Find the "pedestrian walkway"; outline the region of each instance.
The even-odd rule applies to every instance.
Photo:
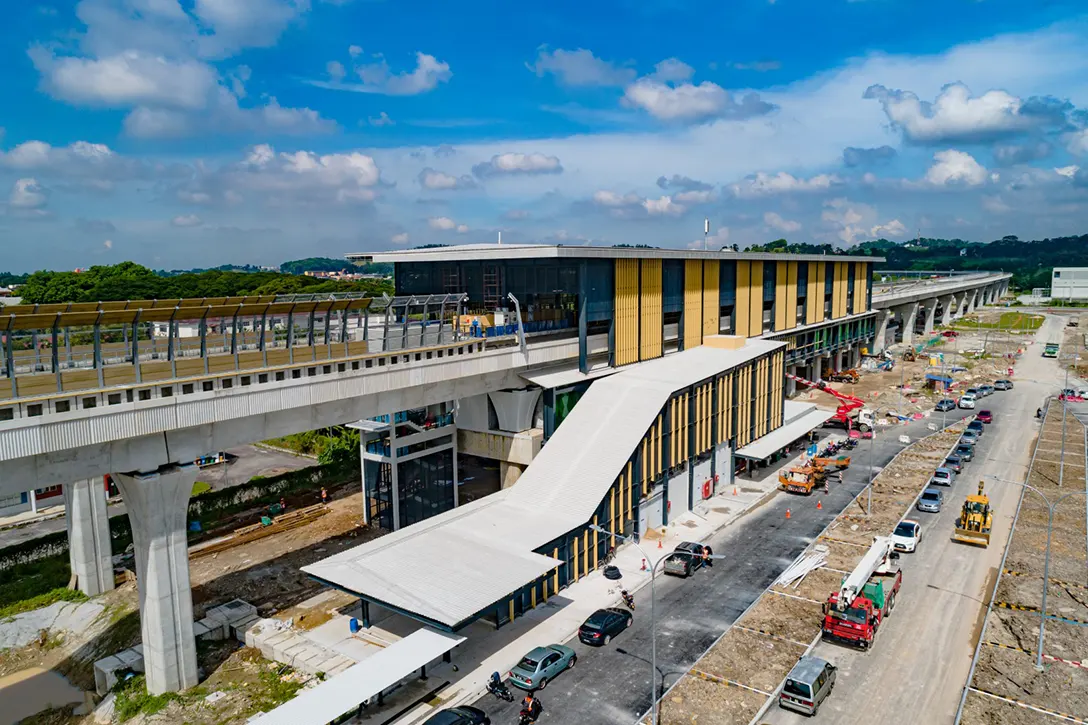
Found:
[[[11,528],[18,527],[58,517],[63,516],[65,509],[63,502],[57,503],[59,504],[40,507],[35,510],[27,510],[5,515],[0,515],[0,531]]]

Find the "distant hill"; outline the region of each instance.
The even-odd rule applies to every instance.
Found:
[[[289,274],[300,275],[306,272],[337,272],[346,270],[366,274],[379,274],[389,276],[393,275],[393,265],[386,263],[355,265],[342,258],[313,257],[300,260],[286,262],[280,265],[280,271]]]

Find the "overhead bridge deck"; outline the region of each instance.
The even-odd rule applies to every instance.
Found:
[[[664,494],[669,503],[668,520],[692,508],[712,476],[712,459],[721,462],[725,482],[733,470],[729,449],[782,426],[784,343],[750,339],[736,350],[704,346],[633,366],[594,382],[514,486],[302,568],[316,579],[441,629],[456,631],[480,617],[493,617],[500,625],[594,569],[601,555],[616,542],[586,528],[595,522],[612,531],[631,530],[640,519],[639,506]],[[664,519],[648,522],[653,528],[665,524]]]

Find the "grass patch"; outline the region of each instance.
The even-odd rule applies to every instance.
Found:
[[[116,689],[115,714],[120,722],[125,722],[139,714],[152,715],[162,711],[173,701],[180,699],[178,693],[165,693],[161,695],[150,695],[146,689],[146,681],[144,675],[138,675],[118,685]]]
[[[43,605],[35,605],[9,612],[10,607],[18,607],[22,603],[42,596],[46,596],[66,587],[71,577],[71,572],[67,553],[41,559],[37,561],[16,565],[0,572],[0,616],[8,616]]]
[[[961,331],[969,331],[979,329],[995,329],[1029,331],[1038,329],[1042,324],[1044,320],[1043,316],[1012,311],[1002,313],[998,321],[994,322],[980,322],[977,317],[959,320],[954,328]]]
[[[196,481],[193,486],[191,494],[191,497],[196,497],[207,492],[212,490],[211,484],[201,481]]]
[[[87,596],[78,590],[71,590],[66,587],[60,587],[35,596],[8,604],[0,609],[0,620],[6,619],[22,613],[50,605],[58,601],[79,602],[87,600]]]
[[[255,712],[263,711],[267,712],[294,698],[303,687],[303,683],[292,679],[283,679],[288,675],[293,673],[293,669],[287,666],[283,666],[274,670],[267,670],[260,673],[258,682],[250,691],[252,705],[256,708]]]

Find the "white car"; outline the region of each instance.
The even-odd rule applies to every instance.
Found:
[[[976,406],[976,398],[973,394],[965,393],[960,398],[958,402],[958,407],[961,409],[974,409]]]
[[[911,553],[915,551],[922,538],[922,529],[919,522],[912,520],[903,520],[897,526],[893,533],[892,538],[893,545],[896,550],[904,552]]]

